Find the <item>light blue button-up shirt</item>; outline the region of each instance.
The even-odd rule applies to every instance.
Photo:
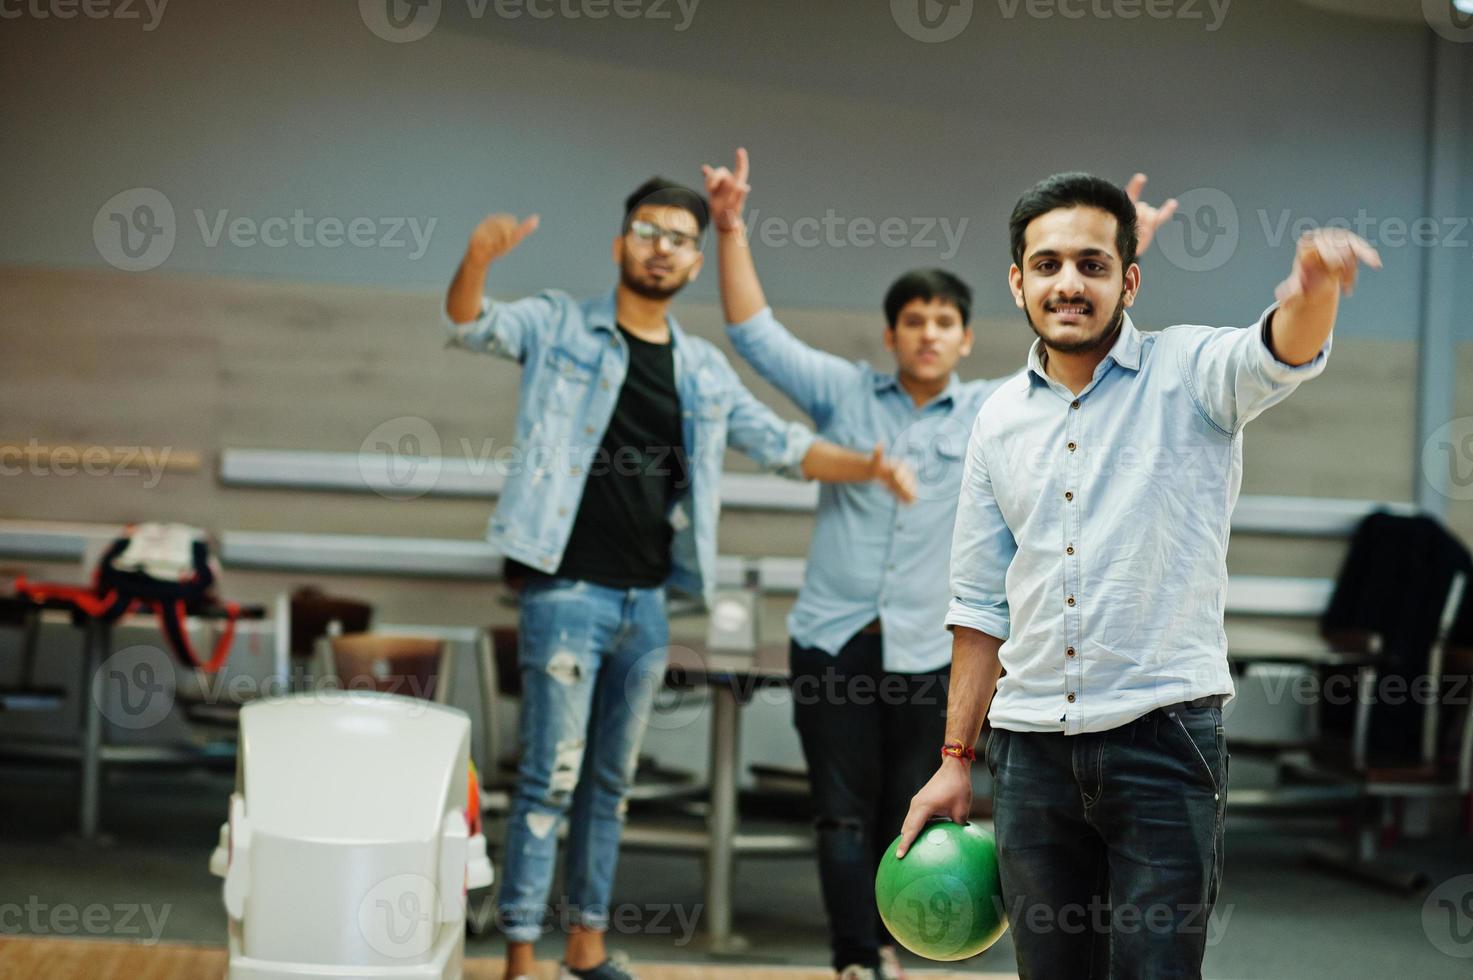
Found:
[[[765,309],[746,321],[729,327],[729,337],[740,355],[808,415],[824,439],[864,452],[884,443],[889,454],[909,461],[918,478],[918,500],[904,506],[878,484],[823,484],[803,587],[787,621],[790,635],[799,644],[835,654],[861,629],[878,617],[883,627],[883,664],[887,671],[909,673],[937,670],[950,662],[951,636],[943,627],[948,602],[947,569],[967,435],[983,401],[1003,383],[995,380],[961,382],[954,374],[943,392],[919,408],[894,375],[815,349],[796,339]]]
[[[523,372],[518,399],[515,454],[505,466],[505,483],[488,528],[488,540],[506,556],[549,574],[557,569],[569,539],[590,468],[615,409],[629,363],[628,347],[616,328],[614,292],[579,302],[560,291],[549,291],[512,303],[484,303],[480,318],[457,326],[442,314],[442,322],[452,344],[519,362]],[[785,422],[747,391],[723,354],[708,341],[688,335],[669,317],[676,384],[681,406],[684,447],[688,456],[690,487],[669,515],[673,528],[671,586],[709,601],[714,597],[720,478],[727,445],[746,453],[765,468],[801,480],[801,463],[815,437],[804,425]]]
[[[1241,487],[1243,426],[1325,368],[1330,343],[1307,365],[1292,367],[1275,360],[1262,335],[1269,310],[1254,328],[1239,329],[1184,325],[1142,335],[1128,318],[1111,350],[1079,395],[1047,376],[1035,341],[1025,372],[1007,381],[977,420],[969,441],[952,553],[951,602],[946,621],[1002,638],[1002,676],[988,715],[995,727],[1018,731],[1092,732],[1113,729],[1166,704],[1232,691],[1223,624],[1230,517]]]

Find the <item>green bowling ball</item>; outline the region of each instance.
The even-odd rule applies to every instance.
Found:
[[[994,833],[977,826],[945,822],[932,824],[922,831],[903,860],[896,858],[899,837],[888,847],[876,874],[876,900],[882,920],[894,938],[912,952],[932,960],[955,961],[975,956],[993,945],[1007,928]]]

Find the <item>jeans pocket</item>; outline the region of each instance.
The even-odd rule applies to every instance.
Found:
[[[995,782],[997,775],[997,758],[1000,747],[1001,730],[994,728],[990,729],[989,735],[984,745],[985,762],[989,771]]]
[[[1220,796],[1221,788],[1215,769],[1205,756],[1200,745],[1189,729],[1181,711],[1172,711],[1167,714],[1174,728],[1180,732],[1188,747],[1191,755],[1200,766],[1201,770],[1206,777],[1215,797]],[[1214,731],[1214,744],[1217,736]]]

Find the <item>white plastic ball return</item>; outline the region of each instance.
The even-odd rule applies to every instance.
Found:
[[[490,886],[493,874],[481,832],[475,774],[469,765],[470,720],[463,712],[421,700],[370,692],[334,691],[259,701],[241,710],[236,790],[210,868],[224,879],[224,901],[229,919],[229,980],[300,980],[304,978],[383,978],[387,980],[460,980],[463,970],[466,889]]]

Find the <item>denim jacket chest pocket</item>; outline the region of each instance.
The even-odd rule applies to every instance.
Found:
[[[537,403],[538,408],[546,414],[567,417],[577,417],[583,414],[598,373],[597,361],[565,347],[551,346],[544,353],[540,367]]]
[[[734,394],[731,384],[708,368],[704,367],[697,371],[694,379],[695,385],[694,411],[698,426],[705,432],[723,423],[730,409]]]

